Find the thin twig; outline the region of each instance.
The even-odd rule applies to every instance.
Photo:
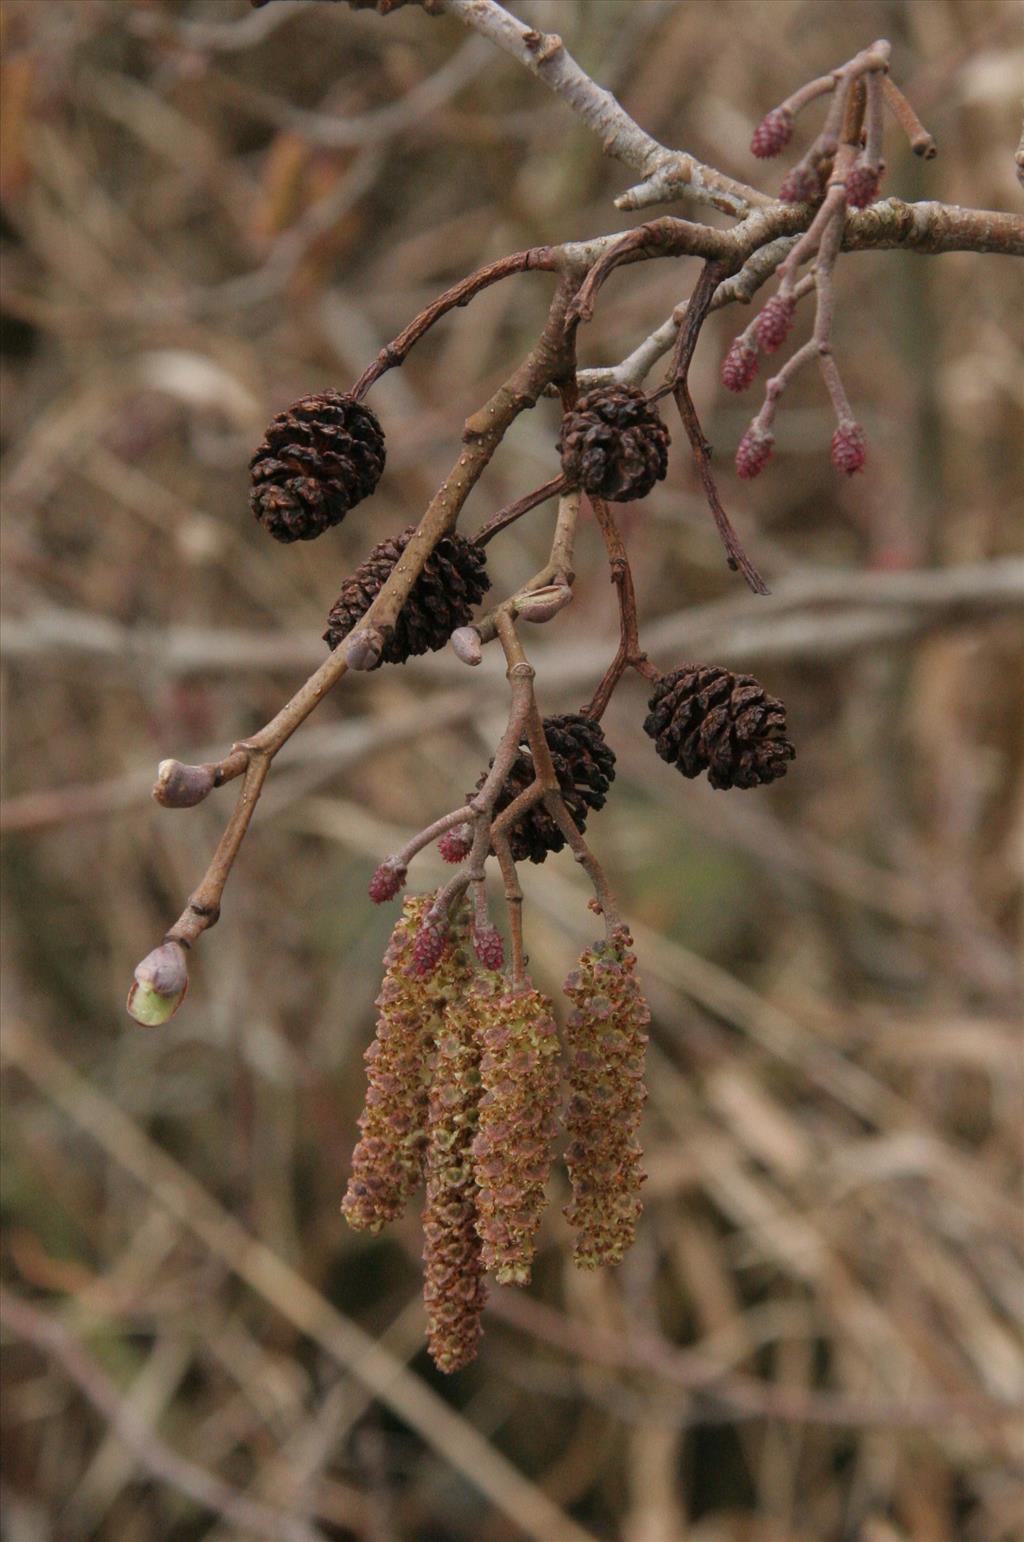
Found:
[[[385,372],[402,364],[411,350],[435,324],[453,309],[466,306],[475,296],[491,285],[509,276],[533,269],[550,271],[554,265],[554,248],[544,246],[522,250],[487,264],[452,286],[428,305],[389,343],[384,346],[352,387],[351,394],[357,400],[363,400],[370,389]]]
[[[924,128],[911,104],[889,76],[885,75],[883,82],[883,90],[886,104],[906,134],[914,154],[926,159],[933,159],[937,154],[937,147],[931,134]]]
[[[503,49],[563,99],[601,141],[603,151],[638,173],[643,181],[616,200],[619,208],[634,208],[685,192],[699,202],[736,216],[768,200],[757,191],[682,152],[670,150],[639,127],[610,92],[600,87],[581,69],[556,34],[545,34],[523,23],[493,0],[435,0],[435,8],[455,17]]]
[[[700,332],[722,273],[715,263],[706,263],[687,307],[686,318],[677,340],[670,372],[669,386],[688,436],[696,466],[731,568],[740,571],[753,592],[767,595],[769,587],[748,556],[721,502],[711,467],[712,448],[703,433],[689,389],[688,371]]]
[[[560,474],[544,484],[507,505],[487,521],[472,539],[476,545],[484,547],[499,533],[524,515],[565,490],[566,483],[564,475]]]
[[[589,703],[581,709],[584,715],[600,721],[616,686],[627,668],[632,666],[647,679],[657,679],[657,671],[649,663],[640,646],[636,598],[631,568],[625,546],[611,510],[605,500],[593,496],[590,501],[608,556],[611,581],[615,586],[618,600],[620,623],[620,642],[616,653]]]

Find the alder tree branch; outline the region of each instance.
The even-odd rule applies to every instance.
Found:
[[[641,182],[615,199],[619,209],[633,209],[688,193],[698,202],[736,216],[770,200],[765,195],[686,154],[664,146],[639,127],[610,92],[596,84],[574,60],[557,34],[545,34],[525,25],[494,0],[431,0],[431,9],[453,16],[512,56],[568,104],[572,111],[600,138],[604,153],[618,160],[640,176]]]
[[[540,338],[519,367],[465,423],[460,454],[431,501],[386,581],[356,626],[269,722],[218,760],[191,767],[174,760],[161,761],[154,796],[167,807],[191,807],[228,781],[242,777],[240,795],[205,875],[167,938],[186,949],[218,918],[226,884],[275,755],[348,670],[375,669],[399,615],[439,541],[454,531],[465,503],[512,423],[547,391],[558,391],[567,410],[582,384],[607,380],[635,385],[672,348],[668,380],[651,398],[673,394],[728,559],[757,594],[768,592],[725,513],[688,381],[689,367],[703,323],[712,309],[747,302],[775,272],[780,278],[779,296],[787,303],[816,288],[815,337],[771,379],[762,412],[767,423],[788,380],[816,355],[841,426],[853,421],[832,352],[833,270],[841,252],[891,249],[931,254],[959,251],[1024,255],[1024,219],[1020,215],[890,198],[851,209],[846,182],[865,154],[871,167],[880,155],[883,108],[893,116],[917,153],[930,158],[935,145],[889,76],[889,43],[880,39],[836,70],[799,88],[775,112],[788,119],[828,98],[824,125],[803,159],[828,179],[820,203],[789,203],[760,192],[652,138],[572,58],[559,37],[527,27],[494,0],[424,0],[426,10],[449,14],[514,57],[553,90],[601,139],[603,148],[642,179],[617,200],[619,208],[637,208],[682,193],[735,218],[727,230],[667,215],[647,221],[632,230],[516,252],[483,266],[433,300],[382,350],[355,382],[351,395],[360,402],[385,372],[398,366],[438,321],[495,283],[524,271],[551,272],[559,279]],[[592,317],[605,283],[617,268],[667,257],[701,257],[703,266],[692,296],[616,367],[605,371],[577,371],[577,330]],[[558,494],[559,502],[549,561],[487,615],[453,633],[452,646],[464,663],[477,663],[484,645],[499,637],[508,652],[516,620],[550,621],[571,600],[573,542],[580,505],[580,494],[560,474],[513,501],[479,528],[475,541],[482,547],[529,511]],[[597,499],[592,501],[619,601],[621,643],[586,711],[599,720],[621,675],[631,666],[652,677],[639,644],[635,595],[628,557],[610,509]],[[505,822],[494,843],[514,905],[516,884],[505,847]],[[474,807],[471,821],[481,841],[483,808]],[[798,278],[798,268],[816,253],[814,272]],[[482,857],[476,854],[469,881],[479,882]],[[548,802],[557,796],[548,786],[539,793]]]

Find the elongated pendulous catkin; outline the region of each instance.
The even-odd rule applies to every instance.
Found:
[[[543,1212],[559,1089],[557,1058],[559,1046],[550,1001],[532,988],[514,992],[500,975],[487,975],[475,985],[477,1033],[482,1047],[479,1127],[472,1149],[478,1186],[478,1223],[484,1263],[499,1283],[523,1284],[529,1281],[536,1233]]]
[[[643,1178],[638,1130],[645,1099],[644,1060],[650,1014],[636,978],[636,963],[629,931],[620,926],[609,939],[586,949],[564,987],[574,1006],[566,1028],[571,1093],[567,1121],[571,1139],[565,1155],[574,1196],[564,1212],[576,1231],[575,1262],[584,1269],[620,1262],[633,1240],[641,1209],[640,1190]]]
[[[480,1049],[477,1039],[472,994],[449,1003],[439,1037],[429,1100],[428,1142],[426,1157],[426,1203],[423,1216],[424,1242],[424,1295],[429,1353],[440,1370],[450,1374],[474,1360],[482,1330],[481,1319],[486,1297],[481,1241],[477,1229],[477,1185],[472,1162],[472,1145],[477,1131],[480,1095]]]
[[[379,1013],[374,1040],[366,1051],[367,1093],[359,1124],[361,1135],[353,1153],[352,1171],[341,1209],[353,1228],[374,1231],[400,1215],[422,1176],[427,1136],[428,1093],[432,1058],[446,1000],[461,993],[470,969],[460,945],[461,933],[459,919],[454,917],[444,958],[432,975],[425,979],[412,973],[415,942],[434,895],[408,896],[385,953],[385,974],[376,1003]]]

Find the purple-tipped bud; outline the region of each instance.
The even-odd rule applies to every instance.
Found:
[[[372,628],[363,628],[352,633],[345,645],[345,655],[348,667],[355,671],[372,671],[380,662],[385,640],[380,632]]]
[[[473,831],[471,826],[467,823],[456,826],[444,833],[438,842],[438,850],[444,861],[454,865],[462,862],[469,856],[473,842]]]
[[[840,424],[833,436],[831,443],[831,458],[833,466],[839,471],[852,475],[863,468],[866,460],[866,438],[863,428],[852,419]]]
[[[168,759],[160,762],[156,781],[152,790],[153,798],[165,808],[184,808],[196,806],[206,798],[216,785],[213,768],[206,765],[186,765],[175,760]]]
[[[816,201],[821,196],[821,180],[816,170],[806,164],[800,163],[789,171],[784,178],[779,190],[779,201],[790,203],[807,203]]]
[[[865,208],[877,199],[881,180],[880,170],[860,161],[849,173],[846,178],[846,200],[849,207],[856,209]]]
[[[480,633],[473,626],[462,626],[453,631],[449,640],[454,652],[460,661],[470,666],[479,665],[482,659],[482,646]]]
[[[478,959],[485,969],[498,971],[504,967],[504,945],[500,934],[492,925],[472,927],[471,935],[474,950]]]
[[[530,594],[521,596],[516,602],[517,613],[523,619],[531,622],[542,623],[550,620],[572,601],[573,596],[571,588],[564,583],[548,585]]]
[[[444,954],[447,942],[448,930],[446,918],[433,922],[427,914],[415,937],[410,973],[417,977],[426,977],[433,973]]]
[[[189,986],[185,949],[180,942],[169,940],[146,956],[135,969],[135,980],[127,999],[127,1010],[136,1021],[146,1026],[158,1026],[169,1020],[179,1008]]]
[[[758,352],[748,341],[738,336],[731,345],[722,363],[721,370],[722,383],[732,392],[741,392],[751,384],[758,371]]]
[[[751,424],[741,440],[737,450],[735,462],[738,475],[744,479],[752,479],[762,471],[771,457],[774,446],[774,437]]]
[[[385,861],[375,871],[368,887],[369,898],[377,905],[391,900],[397,896],[406,881],[406,868]]]
[[[796,311],[796,303],[792,296],[777,294],[766,303],[757,319],[756,326],[757,342],[764,353],[771,354],[781,346],[794,323]]]
[[[764,117],[755,130],[751,142],[752,153],[759,158],[773,158],[789,143],[793,129],[793,115],[788,109],[779,107],[773,110]]]

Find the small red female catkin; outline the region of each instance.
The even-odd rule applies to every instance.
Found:
[[[789,142],[792,135],[794,119],[792,113],[783,106],[769,112],[760,122],[754,132],[751,142],[751,150],[756,157],[767,159],[778,155]]]
[[[471,938],[476,956],[484,968],[497,971],[504,967],[504,945],[500,933],[491,925],[472,927]]]
[[[724,386],[731,391],[739,393],[749,386],[758,372],[758,351],[744,337],[737,337],[732,343],[722,362],[721,371],[721,379]]]
[[[448,925],[446,916],[433,921],[427,913],[424,918],[415,936],[409,970],[411,975],[422,978],[432,975],[444,955],[448,938]]]
[[[365,1053],[368,1083],[364,1109],[359,1121],[361,1136],[353,1152],[351,1176],[341,1208],[353,1228],[375,1232],[401,1214],[421,1175],[426,1136],[428,1078],[435,1037],[441,1026],[441,998],[435,987],[409,977],[415,939],[433,896],[408,896],[385,953],[385,974],[376,1003],[379,1013],[374,1040]]]
[[[836,470],[852,475],[863,468],[866,460],[866,438],[863,428],[852,419],[840,423],[833,435],[831,443],[831,461]]]
[[[557,1068],[558,1041],[550,1001],[532,988],[514,992],[500,975],[486,975],[474,986],[477,1033],[482,1046],[480,1069],[483,1090],[479,1112],[479,1126],[472,1150],[478,1188],[478,1225],[484,1263],[499,1283],[520,1285],[529,1282],[536,1235],[543,1209],[559,1091]]]
[[[846,200],[849,207],[859,209],[866,207],[877,199],[881,180],[880,170],[860,161],[846,176]]]
[[[794,322],[796,313],[796,301],[789,295],[776,294],[767,302],[757,319],[755,329],[758,344],[764,353],[769,354],[774,352],[782,345]]]
[[[428,1142],[426,1156],[426,1201],[423,1217],[424,1245],[424,1300],[427,1317],[427,1338],[430,1355],[441,1372],[453,1373],[474,1360],[482,1330],[481,1320],[486,1296],[481,1244],[477,1229],[477,1186],[470,1152],[477,1128],[480,1093],[479,1060],[471,995],[450,1002],[437,1043],[437,1055],[429,1099]]]
[[[738,475],[744,479],[752,479],[760,473],[771,458],[774,446],[774,436],[757,428],[753,423],[748,429],[741,440],[736,453],[735,464]]]
[[[372,876],[368,889],[369,896],[375,904],[381,904],[394,898],[405,884],[407,871],[405,867],[395,866],[386,862],[379,865]]]
[[[821,180],[817,170],[804,163],[799,163],[786,174],[779,189],[779,200],[788,203],[807,203],[816,201],[821,195]]]
[[[461,824],[445,832],[438,841],[438,851],[446,862],[456,865],[464,861],[470,853],[473,842],[473,832],[470,824]]]
[[[620,926],[609,939],[586,949],[564,987],[575,1009],[569,1016],[566,1033],[571,1093],[568,1110],[569,1145],[565,1154],[574,1196],[564,1212],[576,1231],[575,1262],[583,1269],[619,1263],[634,1240],[636,1223],[643,1207],[638,1194],[644,1177],[637,1134],[645,1099],[644,1060],[650,1013],[635,976],[636,963],[629,931]]]

